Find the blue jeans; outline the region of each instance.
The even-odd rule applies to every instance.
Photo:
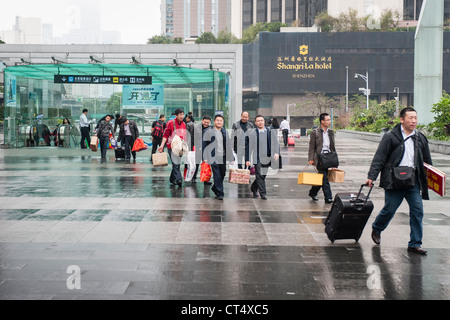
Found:
[[[420,193],[420,188],[417,180],[415,186],[409,189],[401,190],[385,190],[385,205],[376,218],[372,226],[375,233],[381,233],[386,228],[393,217],[396,211],[405,198],[408,203],[410,210],[410,226],[411,230],[410,235],[410,240],[408,244],[409,247],[418,247],[422,245],[423,229],[422,221],[423,219],[423,206],[422,197]]]

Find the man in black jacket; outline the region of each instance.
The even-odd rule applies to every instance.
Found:
[[[385,189],[385,205],[376,218],[372,226],[372,239],[376,244],[380,244],[381,238],[381,232],[386,228],[393,217],[396,211],[405,198],[408,202],[410,210],[410,225],[411,231],[408,246],[408,251],[426,255],[426,250],[421,248],[423,233],[422,218],[423,220],[423,205],[422,200],[429,200],[428,191],[427,174],[423,164],[425,162],[431,165],[432,161],[428,144],[426,137],[415,129],[417,125],[417,112],[412,108],[407,107],[402,110],[400,114],[400,119],[401,123],[384,135],[373,158],[366,183],[371,186],[381,171],[380,186]],[[412,168],[412,174],[415,178],[414,186],[403,189],[394,186],[394,179],[393,172],[394,168],[399,166]]]
[[[123,120],[119,126],[119,136],[118,141],[124,141],[125,147],[125,160],[130,162],[131,154],[134,162],[136,159],[136,151],[131,151],[137,138],[139,138],[139,132],[137,124],[132,120],[130,120],[123,116]]]
[[[232,124],[232,133],[233,149],[236,154],[238,163],[238,168],[242,169],[242,166],[245,162],[245,149],[248,142],[248,132],[247,131],[254,128],[254,126],[249,120],[249,114],[246,110],[241,113],[241,120],[238,121]]]

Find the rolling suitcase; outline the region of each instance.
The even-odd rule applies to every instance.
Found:
[[[295,141],[293,137],[291,136],[289,137],[288,138],[288,146],[295,146]]]
[[[351,193],[340,193],[336,194],[330,211],[324,223],[325,225],[325,232],[333,244],[336,239],[354,239],[357,243],[367,222],[374,207],[372,201],[368,198],[373,187],[370,188],[368,193],[364,200],[364,194],[361,193],[362,189],[366,184],[362,184],[357,196]]]
[[[124,148],[120,147],[116,147],[118,148],[114,149],[115,153],[115,156],[116,160],[123,159],[125,159],[125,152]]]

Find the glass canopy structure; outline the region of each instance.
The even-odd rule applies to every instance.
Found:
[[[88,118],[94,121],[90,131],[95,130],[96,123],[107,114],[115,115],[119,113],[135,120],[138,124],[141,135],[150,135],[152,122],[162,114],[166,115],[166,122],[176,108],[182,108],[186,113],[191,112],[197,121],[205,115],[213,116],[220,112],[228,122],[229,110],[229,75],[223,72],[176,66],[133,64],[107,64],[99,63],[77,64],[27,64],[8,67],[3,70],[5,74],[5,143],[12,147],[35,146],[50,146],[79,147],[79,133],[78,122],[83,109],[88,109]],[[143,84],[138,81],[143,78],[152,80]],[[64,119],[69,121],[70,125],[63,124]]]

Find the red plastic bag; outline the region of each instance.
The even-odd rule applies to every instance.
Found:
[[[146,150],[148,148],[146,144],[144,142],[142,138],[137,138],[134,143],[132,150],[133,151],[140,152],[138,151]]]
[[[203,182],[207,182],[210,180],[212,173],[210,165],[204,162],[201,164],[200,181]]]

